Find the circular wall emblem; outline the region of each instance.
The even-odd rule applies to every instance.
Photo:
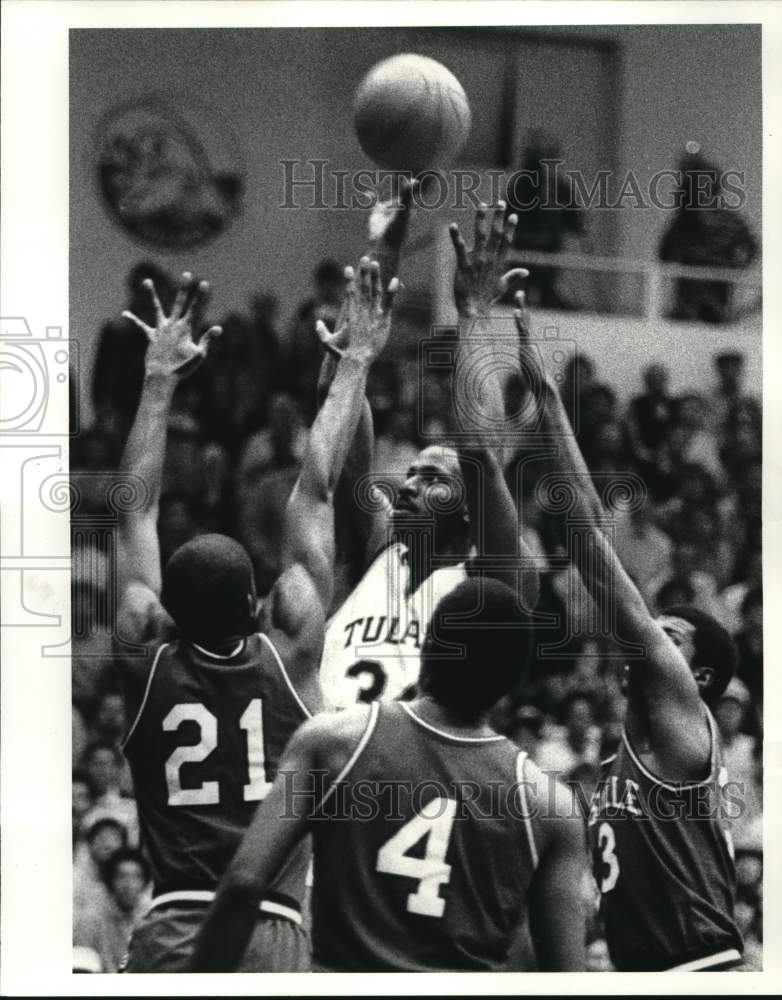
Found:
[[[101,120],[97,138],[97,173],[101,194],[111,217],[134,239],[159,249],[177,250],[199,246],[220,235],[240,212],[244,179],[238,147],[234,137],[216,112],[189,99],[151,95],[112,110]]]

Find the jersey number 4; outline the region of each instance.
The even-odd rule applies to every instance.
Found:
[[[217,781],[207,781],[195,788],[183,788],[180,779],[180,769],[185,764],[202,762],[218,747],[218,720],[204,705],[196,703],[176,704],[164,719],[162,724],[164,731],[176,731],[185,721],[195,722],[199,727],[200,739],[197,744],[178,747],[166,761],[165,770],[168,792],[168,804],[174,806],[212,805],[220,802],[220,789]],[[264,743],[263,738],[263,707],[261,698],[254,698],[239,719],[239,728],[247,733],[248,781],[243,791],[245,801],[259,801],[265,797],[271,786],[266,776]]]
[[[451,866],[445,862],[457,804],[455,800],[438,797],[431,800],[419,813],[392,836],[378,852],[376,870],[381,873],[408,877],[418,881],[418,889],[407,896],[407,912],[432,917],[443,917],[446,901],[439,896],[439,887],[450,882]],[[422,858],[410,857],[407,852],[425,837],[427,838],[425,853]]]

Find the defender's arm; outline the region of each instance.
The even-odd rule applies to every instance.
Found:
[[[574,565],[593,599],[602,608],[613,605],[618,632],[622,638],[643,646],[644,659],[633,663],[632,668],[639,687],[656,753],[662,751],[673,767],[689,771],[701,769],[707,761],[710,749],[710,737],[697,684],[684,657],[653,617],[604,533],[605,514],[580,450],[556,386],[545,372],[539,372],[545,386],[542,432],[555,438],[559,446],[554,465],[576,494],[576,515],[592,526],[594,543],[590,559]],[[528,318],[524,309],[524,299],[521,293],[517,298],[516,320],[524,351],[529,333]],[[536,364],[535,359],[527,353],[525,364]]]
[[[478,554],[477,566],[484,562],[486,574],[508,585],[519,594],[524,608],[533,609],[538,602],[539,583],[532,556],[524,541],[518,520],[518,512],[504,478],[501,462],[502,447],[496,436],[503,427],[506,418],[498,359],[487,362],[487,353],[496,349],[491,339],[481,335],[479,317],[486,317],[498,293],[502,294],[512,280],[527,276],[525,269],[517,268],[503,274],[502,261],[506,249],[513,243],[517,219],[513,214],[505,218],[505,203],[500,201],[494,211],[490,230],[486,205],[481,205],[476,213],[474,250],[468,251],[455,223],[449,228],[457,261],[454,281],[454,295],[460,326],[455,369],[455,391],[462,394],[461,403],[464,411],[476,414],[483,425],[476,428],[474,442],[459,441],[457,451],[466,488],[472,540]],[[470,392],[475,392],[475,399],[467,397]]]
[[[120,634],[129,639],[142,642],[148,641],[166,616],[160,604],[161,572],[157,523],[161,490],[168,418],[174,391],[180,379],[192,373],[206,355],[210,341],[222,331],[219,327],[211,327],[196,344],[192,336],[194,316],[199,315],[208,291],[208,283],[202,282],[196,287],[190,274],[186,272],[183,276],[170,316],[165,315],[151,279],[144,283],[153,299],[156,316],[156,328],[152,329],[127,310],[123,315],[142,329],[149,340],[145,363],[145,375],[139,406],[120,463],[120,470],[143,485],[143,499],[139,506],[121,514],[119,525],[118,563],[120,592],[119,605]]]

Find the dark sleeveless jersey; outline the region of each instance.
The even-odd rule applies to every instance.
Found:
[[[736,815],[738,797],[731,785],[722,762],[715,722],[708,713],[712,744],[711,770],[707,779],[698,783],[667,784],[651,774],[634,751],[625,732],[617,753],[603,764],[600,783],[592,801],[588,824],[594,871],[601,894],[601,908],[611,960],[619,971],[647,971],[667,969],[744,946],[733,918],[735,878],[729,823],[731,815]]]
[[[124,750],[130,765],[139,815],[142,842],[151,865],[155,896],[172,891],[215,889],[256,809],[276,775],[281,754],[293,732],[310,714],[296,693],[273,644],[263,635],[249,636],[238,654],[229,658],[216,657],[181,639],[161,647],[156,655],[140,710],[125,741]],[[306,874],[306,849],[302,859],[292,859],[284,880],[291,884],[286,893],[300,900],[300,893],[291,891]]]
[[[331,788],[311,823],[314,844],[313,951],[315,965],[331,970],[366,971],[502,970],[508,960],[510,947],[526,912],[526,893],[538,860],[523,785],[523,753],[505,737],[457,738],[428,726],[405,703],[372,704],[367,729],[349,764]]]

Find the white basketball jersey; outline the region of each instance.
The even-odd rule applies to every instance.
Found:
[[[394,699],[417,681],[420,667],[420,649],[436,603],[468,577],[463,563],[433,571],[414,593],[409,594],[408,548],[400,542],[386,547],[376,558],[360,582],[327,625],[320,675],[326,706],[330,709],[345,708],[358,702],[385,701]]]

